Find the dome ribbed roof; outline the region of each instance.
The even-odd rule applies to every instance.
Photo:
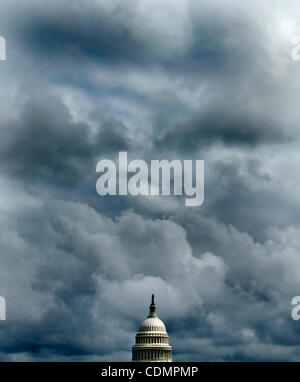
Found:
[[[166,328],[163,322],[156,316],[154,317],[149,317],[144,320],[141,325],[139,331],[161,331],[166,332]]]

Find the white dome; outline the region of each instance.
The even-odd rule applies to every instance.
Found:
[[[154,317],[149,317],[144,320],[141,325],[139,331],[161,331],[166,332],[166,328],[163,322],[156,316]]]

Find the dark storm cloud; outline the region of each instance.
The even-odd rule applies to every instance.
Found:
[[[236,112],[230,110],[234,109],[235,105],[231,105],[231,108],[222,112],[218,107],[210,112],[204,114],[194,118],[185,124],[180,125],[171,131],[166,133],[164,137],[155,142],[161,148],[171,148],[175,151],[190,152],[196,151],[202,147],[209,147],[209,145],[217,143],[222,143],[229,146],[248,146],[252,147],[258,144],[270,144],[287,142],[291,140],[273,119],[269,120],[264,116],[259,116],[249,115],[248,110]]]
[[[112,2],[112,6],[108,9],[102,4],[97,5],[91,0],[78,2],[81,6],[71,3],[61,4],[55,1],[45,7],[38,4],[32,5],[30,18],[24,17],[19,13],[19,24],[16,37],[29,50],[31,54],[43,60],[56,60],[60,58],[77,61],[78,65],[83,65],[99,61],[109,66],[130,65],[142,68],[160,67],[167,71],[172,72],[195,79],[195,75],[222,76],[226,73],[233,75],[244,73],[254,70],[262,75],[261,79],[265,81],[266,71],[257,62],[253,53],[265,55],[264,48],[260,41],[263,36],[263,32],[257,24],[249,22],[249,15],[241,12],[239,20],[226,13],[223,18],[216,14],[214,9],[206,6],[198,8],[192,5],[187,13],[182,27],[188,29],[177,32],[183,43],[176,42],[176,31],[172,29],[173,33],[166,33],[167,28],[160,32],[161,26],[154,27],[154,23],[150,14],[142,12],[137,1],[132,1],[128,4],[117,2]],[[172,20],[165,20],[167,26],[172,24]],[[239,33],[239,39],[234,38]],[[248,44],[243,44],[244,39]]]
[[[49,4],[46,8],[33,6],[30,20],[20,16],[21,21],[18,38],[25,44],[32,54],[49,59],[54,59],[59,56],[75,60],[80,60],[81,64],[89,60],[98,60],[108,65],[138,63],[142,65],[148,65],[150,60],[158,59],[164,54],[153,44],[149,35],[144,39],[140,37],[134,27],[137,15],[135,9],[121,4],[117,5],[112,11],[108,12],[101,8],[96,6],[94,2],[81,2],[82,7],[69,3],[63,5]],[[61,12],[54,12],[57,5]]]
[[[257,240],[262,240],[270,224],[283,227],[290,223],[297,224],[300,211],[298,207],[294,206],[291,212],[292,204],[290,200],[282,198],[281,192],[273,188],[269,175],[258,172],[257,167],[252,168],[254,162],[250,162],[248,169],[243,172],[242,163],[238,160],[233,159],[224,163],[219,161],[214,164],[214,169],[210,168],[210,171],[214,171],[214,179],[211,184],[206,185],[208,189],[213,189],[215,184],[218,183],[218,189],[211,192],[208,204],[205,208],[209,216],[214,216],[220,221],[237,227],[243,231],[250,233]],[[263,186],[261,188],[256,186],[260,181]],[[274,204],[278,206],[276,210],[273,209]]]
[[[76,60],[92,59],[96,60],[100,60],[110,65],[121,62],[125,63],[137,61],[145,65],[149,56],[149,52],[143,43],[139,42],[126,25],[118,24],[115,25],[103,15],[89,15],[86,20],[82,20],[82,15],[78,14],[74,20],[66,19],[41,20],[39,16],[38,18],[27,26],[25,24],[24,36],[24,40],[27,46],[31,48],[33,53],[36,52],[40,55],[50,58],[56,55],[68,56]]]
[[[40,181],[50,184],[60,184],[73,186],[88,177],[94,167],[98,156],[125,150],[129,148],[129,140],[126,127],[122,123],[98,114],[97,119],[98,128],[96,133],[92,134],[88,125],[84,123],[78,123],[72,122],[69,110],[58,97],[37,93],[30,100],[26,102],[20,115],[15,122],[11,123],[6,127],[2,127],[3,137],[0,146],[0,154],[2,159],[1,166],[9,174],[32,181]]]
[[[50,75],[56,81],[69,83],[96,94],[105,91],[103,83],[95,91],[91,76],[89,86],[85,83],[91,63],[100,63],[119,73],[129,68],[146,71],[158,67],[170,82],[181,79],[183,85],[188,87],[192,97],[197,86],[205,86],[208,80],[213,81],[208,93],[215,92],[214,97],[209,96],[205,110],[199,105],[200,112],[187,110],[176,99],[176,92],[170,90],[161,95],[157,101],[156,97],[142,97],[139,91],[129,91],[122,83],[117,89],[121,98],[138,98],[153,109],[153,118],[154,132],[161,130],[158,137],[154,135],[154,144],[160,152],[167,148],[185,152],[220,142],[230,146],[235,145],[254,146],[261,143],[286,142],[294,137],[288,129],[284,131],[280,108],[269,107],[276,115],[270,116],[269,110],[254,112],[250,106],[254,97],[263,100],[277,91],[271,74],[267,69],[269,58],[264,43],[265,38],[263,28],[257,23],[251,23],[245,12],[241,12],[239,20],[225,12],[223,18],[216,14],[213,8],[203,7],[202,13],[192,7],[188,13],[186,26],[190,28],[186,44],[170,48],[174,42],[151,27],[150,17],[146,18],[143,27],[135,21],[141,17],[138,10],[120,3],[114,4],[109,11],[102,7],[96,7],[93,2],[88,2],[82,9],[72,4],[57,7],[61,12],[55,12],[55,3],[47,8],[33,6],[30,20],[21,17],[18,39],[28,50],[32,56],[44,63],[55,62],[59,65],[60,72],[53,70],[53,65],[45,64],[51,70],[44,72],[41,64],[41,73],[46,76]],[[161,123],[182,108],[183,121],[174,119],[169,123],[173,126],[165,132]],[[73,73],[63,69],[71,65],[77,68]],[[116,88],[112,72],[111,88]],[[156,114],[162,114],[162,118],[156,122]],[[165,111],[165,104],[171,96],[168,107]],[[243,82],[243,90],[238,88]],[[111,94],[111,89],[106,89],[107,93]],[[78,72],[84,76],[78,78]],[[155,123],[161,124],[155,129]]]

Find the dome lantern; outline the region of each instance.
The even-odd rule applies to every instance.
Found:
[[[149,309],[149,316],[147,317],[156,317],[156,306],[154,302],[154,294],[152,294],[151,306],[150,304]]]

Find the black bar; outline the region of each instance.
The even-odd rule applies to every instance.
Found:
[[[240,381],[246,377],[256,379],[267,373],[268,377],[285,377],[295,373],[298,377],[300,369],[300,363],[261,363],[241,362],[237,363],[231,362],[226,363],[176,362],[169,363],[143,362],[128,362],[82,363],[63,362],[59,363],[54,362],[18,363],[0,363],[0,377],[19,378],[28,378],[41,381],[41,378],[46,378],[55,381],[58,379],[75,377],[90,381],[106,378],[122,377],[128,380],[136,380],[140,378],[151,377],[218,378],[228,378]]]

